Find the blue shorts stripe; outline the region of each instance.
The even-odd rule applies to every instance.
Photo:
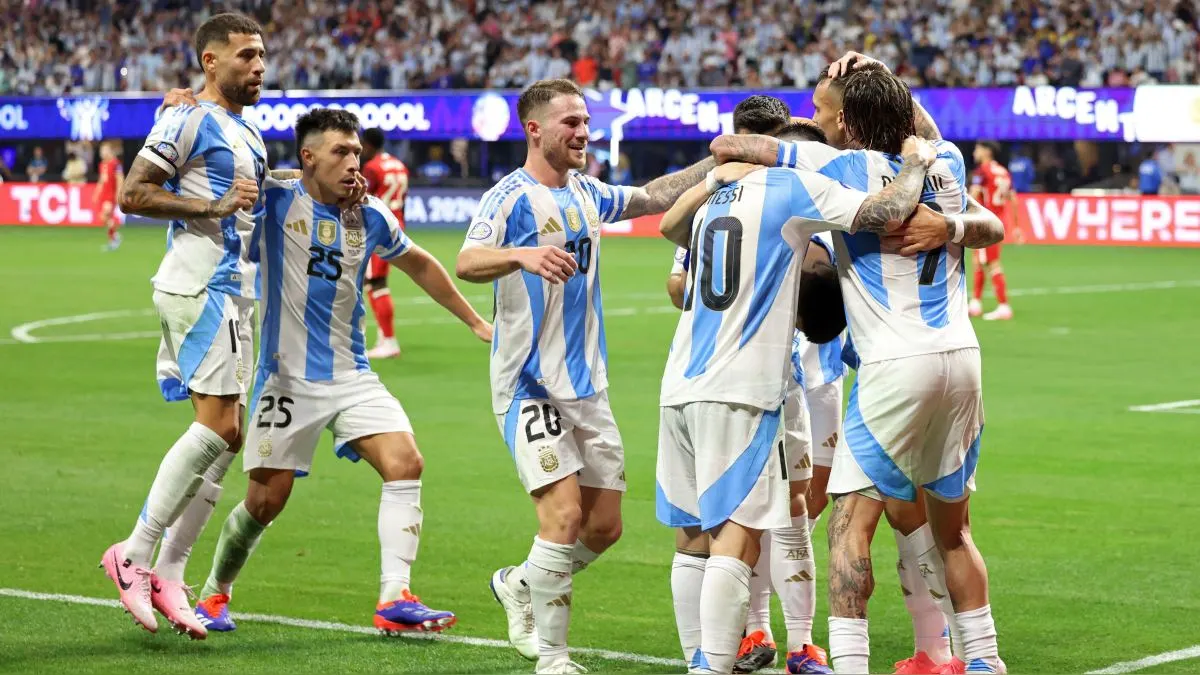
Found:
[[[206,355],[212,348],[223,322],[227,294],[214,289],[209,289],[205,306],[196,322],[181,342],[176,358],[181,374],[181,384],[185,390],[190,387],[190,382]]]
[[[913,502],[916,497],[915,489],[912,483],[894,462],[866,425],[858,401],[859,381],[857,377],[851,391],[844,426],[845,439],[856,461],[881,494],[888,497]]]
[[[773,453],[780,420],[780,409],[762,412],[758,427],[748,446],[726,471],[700,495],[698,503],[702,529],[709,530],[727,521],[750,493]]]
[[[659,522],[670,527],[695,527],[700,526],[700,519],[670,503],[660,483],[656,481],[655,513]]]
[[[958,500],[967,495],[967,483],[975,473],[980,452],[983,429],[981,424],[978,434],[967,451],[962,465],[954,472],[924,485],[925,489],[938,496],[950,500]]]

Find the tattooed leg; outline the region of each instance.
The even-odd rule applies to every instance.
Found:
[[[883,509],[882,503],[857,494],[841,495],[835,499],[829,523],[827,527],[830,547],[829,570],[829,600],[831,616],[848,618],[865,619],[867,603],[874,589],[874,581],[870,550],[871,541]]]

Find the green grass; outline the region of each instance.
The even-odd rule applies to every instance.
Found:
[[[1016,321],[977,326],[984,353],[987,430],[973,511],[976,539],[988,561],[1002,652],[1012,672],[1080,672],[1196,644],[1200,590],[1190,532],[1200,517],[1200,464],[1194,415],[1127,412],[1128,406],[1200,398],[1200,362],[1195,355],[1200,326],[1200,252],[1180,250],[1008,247],[1004,257],[1012,288],[1020,290],[1163,281],[1193,281],[1193,285],[1160,290],[1027,294],[1015,297]],[[0,587],[102,598],[116,597],[96,564],[107,545],[128,534],[162,455],[190,421],[189,406],[163,404],[154,381],[155,338],[0,345],[0,426],[5,473],[0,489]],[[453,608],[461,617],[455,635],[503,639],[505,623],[486,586],[492,569],[524,558],[536,524],[490,412],[486,351],[462,325],[420,322],[445,316],[437,307],[412,302],[416,289],[402,276],[392,276],[404,358],[377,365],[384,380],[407,409],[426,460],[424,535],[414,577],[416,591],[433,605]],[[603,248],[612,405],[626,444],[629,485],[624,539],[577,580],[571,644],[669,658],[678,657],[668,579],[673,536],[652,517],[658,386],[675,319],[662,289],[672,249],[661,241],[608,239]],[[134,629],[117,609],[0,597],[0,671],[237,672],[529,672],[531,666],[509,650],[482,646],[406,641],[245,621],[237,633],[194,644],[169,633],[152,636]],[[375,532],[379,479],[368,467],[335,460],[325,438],[310,476],[299,483],[285,514],[271,527],[238,584],[235,610],[369,626],[377,589],[378,549]],[[95,230],[0,228],[0,249],[8,253],[0,274],[0,339],[18,324],[47,318],[120,310],[147,310],[164,237],[160,231],[130,229],[120,251],[103,255]],[[911,635],[894,573],[895,544],[885,528],[876,539],[877,590],[871,605],[872,664],[879,673],[910,653]],[[147,313],[35,330],[43,338],[156,331],[156,318]],[[197,545],[188,580],[199,583],[206,573],[221,520],[245,489],[245,477],[233,471],[213,523]],[[460,236],[417,232],[415,238],[451,266]],[[580,662],[602,672],[662,672],[670,669],[581,655]],[[491,310],[486,287],[467,289],[479,308]],[[1162,673],[1195,670],[1200,660],[1153,668]],[[816,622],[817,641],[825,644],[824,598]]]

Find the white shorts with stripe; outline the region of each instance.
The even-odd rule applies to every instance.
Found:
[[[861,366],[850,396],[843,437],[837,446],[828,488],[830,495],[876,491],[884,497],[915,501],[917,485],[943,501],[961,500],[974,490],[974,476],[979,455],[984,420],[979,349],[969,348],[954,351],[888,360]]]
[[[542,399],[518,399],[513,401],[505,414],[497,415],[498,425],[516,465],[519,478],[526,491],[530,493],[577,473],[579,486],[625,492],[626,487],[623,444],[605,390],[587,398],[565,401]]]
[[[177,295],[155,290],[153,298],[163,332],[157,358],[157,378],[163,397],[168,401],[188,400],[190,392],[215,396],[238,395],[244,404],[253,356],[254,300],[207,288],[196,296]]]
[[[751,406],[714,402],[694,402],[678,406],[661,407],[657,469],[656,514],[659,521],[671,527],[698,527],[706,531],[728,521],[753,529],[766,530],[790,526],[789,487],[784,475],[784,461],[782,410],[767,411]]]
[[[783,443],[785,462],[784,471],[786,480],[794,482],[812,479],[813,467],[813,436],[811,432],[810,411],[804,388],[789,379],[789,385],[785,394],[782,424],[784,428]]]
[[[357,371],[346,377],[332,382],[314,381],[260,372],[256,379],[250,415],[246,423],[246,437],[243,455],[245,472],[258,468],[290,470],[301,476],[308,474],[323,431],[327,429],[333,433],[333,446],[336,456],[356,461],[361,458],[351,447],[352,441],[366,436],[395,432],[412,433],[411,423],[402,407],[373,371]]]

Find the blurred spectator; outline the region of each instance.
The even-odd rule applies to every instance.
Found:
[[[1023,146],[1014,146],[1008,166],[1014,191],[1019,194],[1031,192],[1035,177],[1035,168],[1034,163]]]
[[[28,181],[34,183],[40,182],[43,178],[47,170],[47,162],[44,156],[44,152],[41,146],[34,147],[32,157],[26,166],[26,176]]]
[[[1180,191],[1186,194],[1200,194],[1200,162],[1197,161],[1198,152],[1194,149],[1189,149],[1184,152],[1182,161],[1178,165],[1178,174]]]
[[[1162,182],[1162,174],[1161,169],[1157,161],[1152,155],[1148,155],[1142,162],[1139,167],[1138,188],[1142,195],[1158,195]]]
[[[73,151],[68,153],[68,158],[62,173],[63,180],[70,183],[84,183],[87,177],[87,166],[82,157],[76,152]]]
[[[429,151],[429,160],[421,165],[418,170],[419,175],[431,182],[439,182],[448,177],[451,173],[451,168],[443,159],[444,151],[441,145],[433,145]]]

